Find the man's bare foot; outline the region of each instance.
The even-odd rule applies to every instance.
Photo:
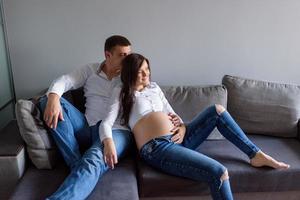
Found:
[[[261,151],[258,151],[255,156],[250,160],[250,164],[255,167],[269,166],[270,167],[277,169],[287,169],[291,166],[285,163],[281,162],[280,162],[276,160],[270,156],[266,154]]]

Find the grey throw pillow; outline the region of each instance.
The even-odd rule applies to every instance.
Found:
[[[16,116],[19,128],[21,135],[25,142],[27,146],[27,151],[31,160],[36,167],[40,169],[49,169],[53,168],[58,157],[57,150],[56,146],[52,138],[47,131],[41,119],[41,112],[33,102],[29,100],[23,100],[21,99],[17,101],[15,108]]]
[[[202,111],[206,108],[212,105],[217,104],[222,104],[226,109],[227,105],[227,91],[225,87],[221,85],[214,85],[212,86],[163,86],[161,87],[164,93],[170,104],[174,110],[183,120],[183,121],[188,123]],[[219,131],[215,128],[208,138],[213,140],[220,139],[225,139],[219,132]]]
[[[300,117],[300,86],[289,84],[275,83],[266,81],[254,80],[227,75],[223,77],[223,83],[226,87],[228,92],[228,110],[244,131],[250,134],[259,134],[286,137],[297,137],[297,124]]]

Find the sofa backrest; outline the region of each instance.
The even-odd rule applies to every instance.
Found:
[[[164,93],[169,102],[177,114],[182,118],[184,122],[188,122],[192,120],[198,113],[210,105],[219,104],[223,105],[226,109],[227,103],[227,91],[225,87],[221,85],[213,85],[209,86],[161,86]],[[86,109],[84,108],[85,100],[83,93],[83,88],[75,89],[64,94],[64,98],[65,98],[69,101],[82,112]],[[209,139],[222,139],[222,137],[216,130],[210,135]]]
[[[225,87],[221,85],[213,85],[211,86],[163,86],[161,87],[166,97],[176,113],[182,118],[184,122],[189,122],[195,117],[202,111],[206,108],[212,105],[217,104],[222,104],[226,109],[227,101],[227,91]],[[209,136],[208,139],[216,140],[217,139],[225,139],[219,132],[216,127]]]
[[[260,134],[284,137],[297,137],[298,131],[297,125],[300,117],[300,86],[290,84],[286,84],[263,81],[247,79],[233,76],[225,75],[223,78],[222,83],[226,86],[228,93],[228,110],[244,131],[250,134]]]
[[[212,85],[208,86],[161,86],[161,88],[169,102],[178,115],[180,115],[183,120],[187,122],[192,120],[199,112],[210,105],[219,104],[223,105],[226,109],[227,103],[227,91],[225,87],[221,85]],[[77,108],[84,113],[85,109],[85,99],[83,91],[83,87],[78,89],[67,92],[62,96],[65,98]]]
[[[209,106],[216,104],[222,104],[226,109],[227,103],[227,91],[225,87],[221,85],[213,85],[211,86],[161,86],[162,89],[166,97],[176,113],[186,122],[190,121],[198,114],[203,110]]]

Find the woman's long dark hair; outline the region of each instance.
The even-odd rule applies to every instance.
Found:
[[[144,60],[147,62],[150,71],[150,67],[148,59],[141,55],[136,53],[132,53],[125,57],[122,62],[121,79],[121,80],[123,84],[120,94],[120,99],[121,105],[120,103],[121,119],[121,124],[124,125],[128,125],[130,115],[134,101],[134,95],[137,78],[140,67],[141,67]]]

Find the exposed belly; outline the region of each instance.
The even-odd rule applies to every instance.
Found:
[[[152,112],[142,117],[136,124],[133,129],[133,131],[136,142],[138,149],[140,149],[145,143],[154,138],[161,136],[170,134],[171,129],[174,127],[168,115],[162,112]]]

